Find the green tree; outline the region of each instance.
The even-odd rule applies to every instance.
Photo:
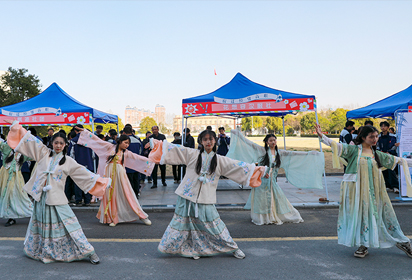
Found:
[[[252,126],[251,119],[250,117],[245,117],[247,118],[242,118],[241,121],[241,126],[243,131],[250,131]]]
[[[140,123],[140,133],[146,133],[147,131],[151,131],[153,126],[157,126],[157,124],[155,120],[153,118],[149,117],[146,117],[142,119]]]
[[[335,131],[335,133],[342,130],[345,126],[346,120],[347,122],[346,114],[348,110],[340,108],[338,108],[330,114],[329,119],[330,119],[330,123],[329,127],[330,131]],[[326,127],[322,127],[323,131],[324,130],[328,129]]]
[[[241,123],[243,132],[244,131],[250,131],[252,127],[252,123],[253,124],[253,128],[256,129],[261,128],[263,124],[263,121],[261,117],[257,116],[252,116],[254,117],[250,117],[242,118]]]
[[[315,112],[311,112],[304,115],[302,117],[300,121],[301,128],[306,132],[312,132],[314,131],[314,127],[316,123],[316,119]]]
[[[294,132],[294,130],[291,126],[287,125],[286,124],[285,129],[287,135],[292,135]]]
[[[267,128],[269,133],[275,133],[283,129],[282,122],[281,118],[271,117],[267,117],[266,120],[266,128]]]
[[[10,66],[7,71],[4,75],[0,76],[0,98],[1,106],[5,106],[17,103],[28,99],[37,95],[41,92],[41,86],[38,76],[32,74],[28,74],[28,70],[23,68],[21,69],[14,69]]]
[[[167,134],[171,134],[171,129],[167,128],[163,123],[159,123],[159,129],[160,133]]]
[[[300,131],[301,129],[300,121],[302,117],[301,115],[286,115],[284,119],[285,123],[285,125],[289,125],[296,131]]]

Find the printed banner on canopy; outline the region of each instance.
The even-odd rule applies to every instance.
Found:
[[[44,110],[39,111],[38,109],[32,110],[25,112],[5,112],[0,115],[0,125],[10,125],[3,120],[8,119],[19,120],[20,124],[29,125],[56,124],[63,124],[67,125],[74,124],[91,124],[91,118],[90,114],[86,112],[80,113],[63,113],[57,114],[57,110],[52,113],[44,113]],[[23,113],[28,115],[19,115]],[[30,112],[34,111],[34,113]]]
[[[244,98],[232,99],[227,99],[215,97],[213,102],[185,103],[182,107],[184,116],[188,116],[216,114],[227,114],[243,112],[263,112],[286,111],[310,111],[315,109],[315,100],[311,98],[282,99],[281,95],[265,93],[255,94]]]
[[[396,120],[397,120],[397,142],[400,142],[399,149],[399,156],[408,159],[412,159],[412,113],[404,112],[398,112]],[[412,197],[412,193],[407,187],[403,170],[403,168],[400,168],[401,182],[400,187],[400,192],[401,196],[405,196]],[[410,173],[412,174],[412,168],[409,168]]]

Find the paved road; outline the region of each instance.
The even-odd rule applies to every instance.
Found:
[[[412,279],[411,259],[396,248],[370,250],[370,255],[363,259],[357,259],[353,257],[354,248],[347,248],[336,244],[336,229],[337,209],[301,209],[301,215],[306,221],[302,224],[293,224],[262,226],[256,226],[250,223],[249,212],[243,211],[220,211],[221,216],[233,236],[247,256],[244,260],[237,260],[229,254],[195,260],[162,254],[157,251],[158,242],[173,214],[169,212],[159,213],[148,213],[154,224],[149,227],[138,222],[118,225],[114,228],[99,224],[92,211],[75,211],[85,233],[101,258],[101,265],[94,266],[87,262],[61,263],[43,264],[25,257],[22,251],[22,240],[25,234],[28,219],[21,220],[14,226],[8,228],[0,227],[0,279],[181,279],[227,278],[232,279]],[[396,207],[396,211],[403,230],[408,235],[412,235],[411,210],[407,207]],[[6,221],[0,219],[2,225]]]

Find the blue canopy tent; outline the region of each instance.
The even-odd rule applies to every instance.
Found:
[[[314,95],[305,95],[288,92],[275,89],[253,82],[240,73],[237,73],[231,81],[214,91],[210,93],[194,97],[188,98],[182,100],[183,108],[183,116],[188,117],[196,116],[227,115],[240,117],[261,115],[270,116],[284,116],[288,114],[295,114],[300,111],[316,111],[316,100]],[[257,103],[262,100],[266,105],[268,101],[272,101],[269,107],[266,106],[251,108],[245,104]],[[239,105],[244,104],[244,109],[240,106],[226,110],[220,106],[209,106],[212,105],[219,105],[215,103],[234,105]],[[186,109],[187,104],[201,104],[194,112]],[[308,106],[298,106],[301,104],[292,104],[295,100],[302,103],[306,102]],[[283,106],[273,106],[276,103]],[[286,99],[288,103],[284,102]]]
[[[42,126],[47,125],[74,125],[78,123],[86,124],[103,123],[118,123],[118,116],[116,115],[106,113],[85,105],[75,99],[68,94],[60,87],[55,83],[54,83],[37,96],[21,102],[0,108],[0,125],[9,125],[2,120],[11,117],[19,120],[21,124]]]
[[[390,117],[394,118],[394,115],[397,110],[407,110],[412,104],[412,85],[407,88],[386,98],[376,102],[364,107],[350,111],[348,111],[346,115],[348,119],[365,118],[381,118]]]
[[[348,111],[346,115],[348,119],[365,118],[386,118],[390,117],[393,119],[399,118],[399,114],[402,114],[409,111],[412,105],[412,85],[407,88],[386,98],[359,109]],[[408,197],[403,197],[402,194],[404,191],[402,184],[401,185],[402,175],[399,176],[400,188],[401,192],[397,199],[404,201],[411,201],[412,198]],[[396,122],[396,129],[398,133],[398,137],[401,130],[398,124],[398,119]],[[398,173],[401,174],[401,169]]]
[[[314,95],[306,95],[293,93],[279,90],[256,83],[250,80],[240,73],[237,73],[231,81],[214,91],[210,93],[194,97],[188,98],[182,100],[182,134],[187,124],[188,117],[205,116],[225,116],[237,118],[241,118],[249,116],[268,116],[281,117],[283,122],[283,128],[284,146],[286,150],[284,120],[284,116],[288,114],[295,114],[298,112],[311,111],[315,111],[317,121],[318,120],[316,104],[316,99]],[[328,198],[326,182],[325,179],[326,193]],[[320,143],[320,149],[322,152],[322,147]],[[186,118],[186,125],[184,120]]]

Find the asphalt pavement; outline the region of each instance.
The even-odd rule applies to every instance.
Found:
[[[95,266],[86,261],[67,263],[59,263],[43,264],[26,257],[22,251],[24,237],[27,227],[28,219],[19,219],[17,224],[7,228],[0,226],[0,279],[160,279],[322,279],[412,279],[411,268],[412,260],[396,247],[387,249],[370,249],[370,254],[362,260],[352,256],[356,248],[348,248],[337,244],[336,232],[337,208],[306,208],[300,210],[304,223],[292,224],[257,226],[250,222],[250,213],[246,211],[220,211],[221,218],[226,224],[232,236],[246,255],[245,260],[239,260],[228,254],[202,258],[198,260],[163,254],[157,251],[158,243],[172,217],[172,212],[153,212],[149,214],[154,225],[148,227],[140,222],[120,224],[115,227],[100,224],[93,211],[75,209],[75,213],[79,220],[86,235],[100,257],[102,263]],[[395,206],[395,210],[402,228],[406,235],[412,235],[411,208]],[[0,225],[7,221],[0,218]]]
[[[218,187],[217,200],[217,207],[232,236],[246,255],[246,259],[240,261],[229,254],[201,258],[198,260],[163,254],[157,251],[158,244],[168,224],[172,218],[174,205],[177,198],[173,191],[178,187],[170,179],[166,188],[159,185],[157,189],[150,189],[150,184],[144,184],[139,201],[153,222],[152,226],[146,226],[141,221],[119,224],[114,228],[100,223],[96,217],[98,203],[88,207],[72,207],[89,241],[94,247],[101,260],[101,264],[94,266],[87,261],[64,263],[43,264],[26,257],[23,252],[23,242],[29,219],[18,219],[16,224],[7,228],[2,226],[7,219],[0,219],[0,279],[156,279],[349,279],[412,279],[411,259],[396,247],[387,249],[370,249],[367,257],[361,260],[352,256],[356,248],[348,248],[337,244],[336,227],[341,176],[327,176],[329,203],[320,203],[319,198],[326,197],[326,190],[298,189],[287,183],[285,177],[277,179],[279,184],[292,204],[298,209],[305,223],[292,224],[257,226],[250,222],[250,212],[243,209],[251,189],[246,187],[241,188],[230,180],[221,180]],[[398,202],[396,193],[389,193],[403,231],[410,238],[412,237],[411,204]]]

